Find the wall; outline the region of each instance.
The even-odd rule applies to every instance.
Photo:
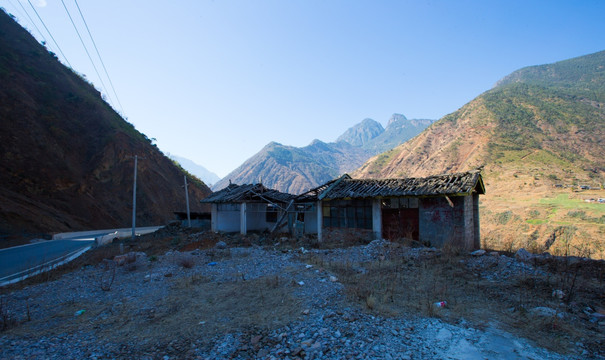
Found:
[[[475,248],[475,235],[476,231],[475,224],[473,217],[474,210],[473,203],[473,197],[469,196],[461,196],[457,197],[449,197],[455,207],[452,208],[445,197],[427,198],[420,199],[419,206],[419,237],[421,242],[424,242],[436,247],[441,247],[447,243],[457,246],[465,248],[470,250]]]
[[[240,232],[240,204],[218,204],[216,227],[217,225],[216,231],[227,232]]]

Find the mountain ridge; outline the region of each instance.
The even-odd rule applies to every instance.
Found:
[[[137,224],[142,226],[164,224],[174,218],[172,212],[185,209],[184,195],[180,187],[184,173],[159,151],[147,137],[121,118],[103,99],[99,91],[66,66],[3,11],[0,15],[0,82],[4,85],[0,88],[0,184],[0,235],[7,236],[130,226],[131,219],[134,155],[138,155]],[[191,199],[201,199],[211,192],[202,182],[191,181],[190,193]],[[201,211],[206,208],[192,200],[192,211]]]
[[[529,248],[536,252],[547,251],[563,254],[573,249],[586,249],[587,244],[596,244],[591,250],[602,253],[604,243],[600,241],[605,214],[599,207],[589,207],[577,215],[563,207],[552,207],[549,213],[543,204],[551,203],[553,198],[568,199],[566,205],[572,209],[582,208],[589,195],[582,195],[580,186],[600,188],[605,180],[605,96],[605,51],[592,54],[556,63],[523,68],[502,79],[497,85],[431,125],[418,136],[391,150],[374,156],[351,175],[362,178],[411,177],[471,170],[482,166],[487,192],[482,199],[481,213],[483,246],[500,249],[511,249],[515,246]],[[568,232],[565,242],[551,240],[562,237],[561,232]],[[597,193],[589,196],[604,197]]]
[[[348,129],[334,142],[328,143],[315,139],[308,145],[300,148],[281,144],[273,141],[268,144],[262,149],[214,185],[213,190],[217,191],[227,186],[231,182],[240,184],[262,182],[266,186],[285,192],[297,194],[322,184],[346,172],[352,171],[360,166],[375,153],[393,144],[398,144],[417,134],[432,121],[428,120],[409,120],[400,114],[393,114],[385,130],[377,121],[367,118]]]

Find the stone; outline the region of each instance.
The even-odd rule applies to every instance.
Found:
[[[332,282],[336,282],[338,281],[337,277],[333,276],[330,276],[330,281]]]
[[[516,252],[515,257],[517,260],[525,262],[531,260],[533,256],[533,255],[523,248],[521,248]]]
[[[218,241],[215,246],[216,249],[227,249],[227,244],[223,241]]]
[[[482,249],[481,249],[471,252],[471,255],[474,256],[481,256],[485,255],[486,251]]]
[[[530,311],[533,315],[547,317],[551,317],[556,316],[557,312],[556,310],[548,307],[535,307],[530,310]]]

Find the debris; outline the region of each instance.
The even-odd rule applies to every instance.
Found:
[[[218,241],[215,246],[217,250],[218,249],[227,249],[227,244],[223,241]]]
[[[83,309],[81,310],[79,310],[74,313],[74,317],[75,315],[76,317],[81,315],[86,311]]]
[[[338,280],[338,278],[334,276],[330,276],[330,278],[329,278],[331,282],[337,282]]]
[[[530,310],[530,311],[533,315],[547,317],[553,317],[557,315],[557,311],[554,309],[547,307],[536,307]]]
[[[553,290],[552,295],[552,297],[555,297],[559,299],[564,299],[562,298],[566,295],[565,294],[562,290],[556,289],[558,290]]]
[[[306,309],[302,311],[302,314],[305,315],[309,315],[310,311],[309,309]]]
[[[438,308],[443,308],[447,306],[447,302],[445,301],[442,301],[434,303],[434,306]]]
[[[486,252],[485,250],[481,249],[471,252],[471,255],[474,256],[483,256]]]
[[[208,266],[213,266],[217,265],[217,262],[212,262],[208,263]]]
[[[313,267],[313,265],[310,265],[308,264],[304,267],[307,269],[309,269]]]
[[[304,284],[304,281],[300,281],[299,280],[298,285],[303,286],[304,286],[305,282]]]
[[[533,255],[523,248],[521,248],[516,252],[515,257],[516,259],[520,261],[526,262],[530,260],[533,256]]]

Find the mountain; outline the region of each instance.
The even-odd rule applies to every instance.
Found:
[[[605,210],[593,206],[581,211],[579,219],[569,212],[584,208],[583,201],[591,196],[605,197],[599,194],[585,195],[569,190],[584,184],[599,188],[605,178],[605,69],[605,51],[552,64],[528,67],[514,72],[497,83],[495,87],[479,96],[455,112],[446,116],[430,126],[417,137],[391,150],[373,157],[354,173],[354,177],[371,178],[411,176],[423,176],[439,173],[464,171],[483,166],[488,193],[482,199],[482,231],[486,244],[502,245],[502,243],[531,246],[538,250],[553,250],[552,238],[560,237],[561,229],[567,229],[569,238],[581,245],[580,239],[601,239]],[[546,206],[554,203],[565,204],[566,208]],[[561,200],[566,202],[556,202],[553,197]]]
[[[276,142],[271,142],[255,155],[214,185],[213,190],[219,190],[227,186],[232,182],[239,184],[261,182],[268,187],[284,192],[295,194],[301,193],[311,188],[319,185],[343,173],[353,170],[361,165],[370,156],[365,151],[358,147],[353,146],[345,142],[331,143],[325,143],[315,139],[310,145],[300,148],[280,144]]]
[[[355,146],[363,147],[367,142],[375,138],[380,135],[385,131],[381,124],[372,119],[367,118],[358,124],[357,124],[345,131],[342,135],[337,138],[336,142],[341,142],[343,141]]]
[[[123,227],[131,225],[134,155],[138,155],[137,210],[137,226],[163,224],[174,218],[173,211],[183,211],[186,206],[182,186],[184,172],[154,146],[149,139],[124,120],[104,101],[98,91],[72,70],[64,66],[26,31],[5,13],[0,11],[0,133],[0,238],[54,232]],[[190,185],[191,211],[205,210],[198,202],[211,192],[206,185],[198,181]]]
[[[416,136],[433,123],[433,120],[425,119],[407,119],[404,115],[398,114],[393,114],[389,120],[385,129],[382,133],[371,139],[363,144],[361,147],[375,155],[391,149]]]
[[[208,170],[204,167],[186,158],[171,154],[167,154],[168,157],[173,160],[178,162],[184,169],[201,180],[206,184],[210,186],[220,180],[219,176],[212,172]]]
[[[295,194],[303,192],[311,188],[322,184],[346,172],[353,171],[373,155],[402,143],[420,132],[430,124],[433,120],[409,120],[399,114],[393,114],[385,130],[379,122],[367,118],[348,129],[339,137],[335,143],[325,143],[319,140],[314,140],[310,145],[300,148],[284,145],[274,142],[270,143],[258,153],[213,186],[213,190],[219,190],[227,186],[230,181],[237,183],[255,183],[262,180],[263,184],[274,189]]]

